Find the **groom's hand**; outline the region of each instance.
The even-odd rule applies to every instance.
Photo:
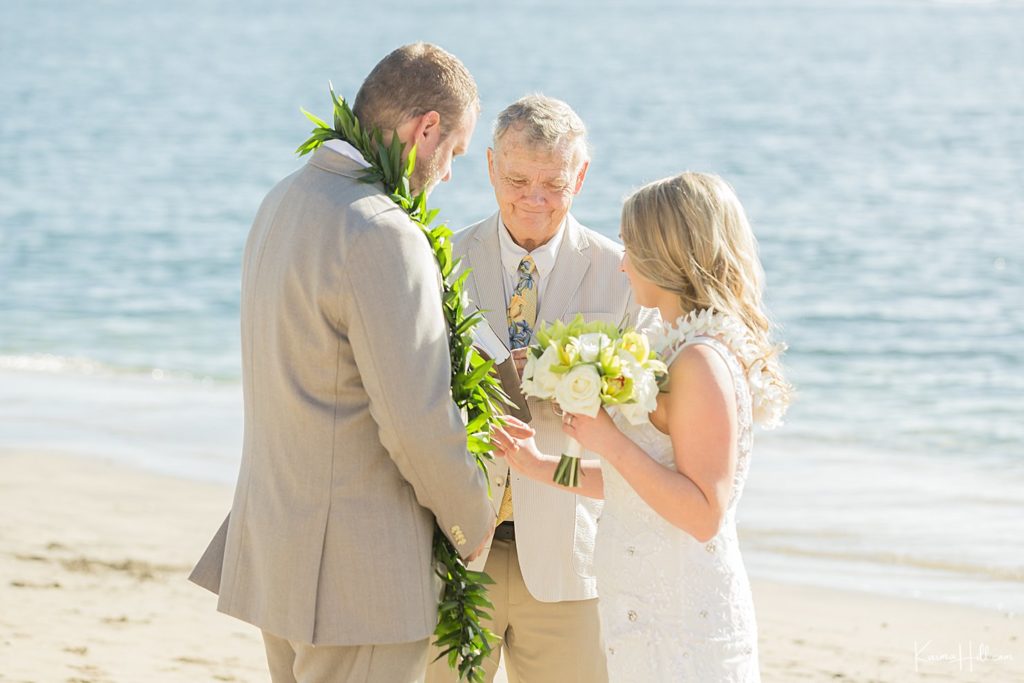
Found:
[[[522,379],[523,373],[527,359],[527,353],[528,349],[524,347],[512,350],[511,353],[519,378]]]
[[[494,532],[494,524],[491,525],[491,530],[485,535],[480,544],[472,553],[465,558],[465,562],[468,563],[472,562],[478,558],[483,552],[491,540]]]

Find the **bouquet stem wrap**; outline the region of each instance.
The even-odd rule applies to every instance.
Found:
[[[580,471],[580,461],[583,450],[582,445],[574,438],[568,436],[568,442],[566,448],[566,452],[562,454],[554,475],[554,482],[560,485],[570,487],[575,487],[579,486]]]

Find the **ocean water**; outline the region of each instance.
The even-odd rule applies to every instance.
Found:
[[[430,200],[456,228],[494,211],[484,157],[491,122],[500,108],[529,91],[567,99],[588,124],[594,151],[591,172],[573,210],[584,223],[614,237],[622,198],[644,182],[687,169],[719,172],[735,186],[755,226],[769,283],[768,300],[790,349],[786,366],[800,393],[783,430],[762,434],[741,520],[750,571],[757,575],[1021,610],[1024,603],[1024,150],[1024,2],[663,2],[521,2],[507,7],[455,0],[357,13],[336,3],[204,2],[151,3],[38,1],[0,4],[0,449],[39,448],[118,458],[165,472],[231,482],[238,466],[241,426],[238,337],[239,261],[247,229],[264,192],[302,162],[292,153],[309,129],[298,107],[328,113],[327,81],[349,97],[378,58],[399,44],[421,39],[439,43],[460,56],[477,78],[483,100],[482,121],[468,154]]]

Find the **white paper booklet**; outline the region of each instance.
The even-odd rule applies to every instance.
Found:
[[[485,320],[476,325],[473,331],[474,344],[488,356],[494,360],[496,365],[502,363],[509,358],[511,354],[506,345],[497,335]]]

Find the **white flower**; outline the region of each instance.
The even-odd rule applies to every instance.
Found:
[[[597,361],[601,349],[611,345],[611,339],[606,335],[602,333],[589,333],[578,336],[581,361],[589,363]]]
[[[768,429],[776,428],[782,424],[782,417],[785,411],[783,400],[784,393],[774,376],[768,370],[767,364],[762,359],[758,359],[751,366],[747,373],[747,378],[751,391],[753,416],[755,421]]]
[[[527,354],[528,358],[524,368],[522,385],[523,393],[542,399],[552,399],[555,395],[555,389],[563,376],[551,372],[551,367],[559,363],[560,359],[558,349],[555,344],[550,344],[539,358],[535,358],[531,352]]]
[[[601,400],[600,395],[602,387],[601,378],[596,368],[591,365],[577,365],[562,377],[555,390],[555,399],[563,411],[595,417],[601,406]]]
[[[628,377],[633,378],[643,371],[643,366],[637,360],[635,356],[624,348],[619,348],[616,352],[616,356],[620,359],[623,374]]]
[[[634,370],[633,401],[619,406],[619,410],[632,425],[640,425],[647,421],[649,414],[656,409],[659,389],[653,372],[638,365]]]

